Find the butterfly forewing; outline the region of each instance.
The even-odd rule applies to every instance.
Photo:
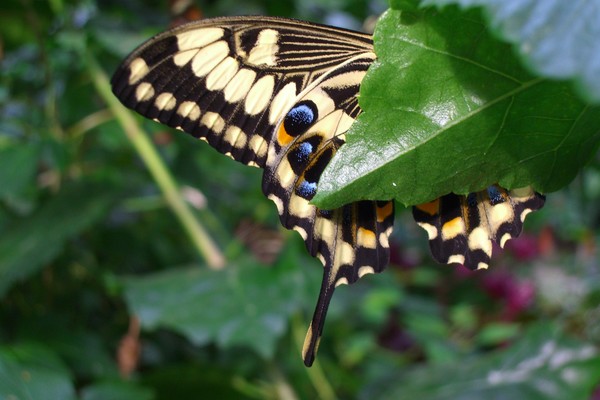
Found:
[[[372,52],[371,38],[367,35],[340,29],[291,20],[263,17],[230,17],[194,22],[155,36],[132,53],[117,70],[112,80],[113,92],[124,104],[145,116],[204,139],[219,151],[246,164],[264,166],[273,129],[277,122],[287,111],[296,96],[309,84],[330,69],[359,54]]]

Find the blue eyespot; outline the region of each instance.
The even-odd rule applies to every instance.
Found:
[[[318,211],[320,216],[325,217],[323,218],[331,219],[333,215],[333,211],[331,210],[327,210],[319,209]]]
[[[317,184],[313,182],[303,181],[296,189],[296,194],[301,197],[305,199],[309,200],[313,198],[316,192],[317,186]]]
[[[311,101],[303,101],[293,107],[284,118],[284,127],[288,135],[293,136],[297,136],[303,133],[317,120],[318,116],[316,105]]]
[[[298,146],[297,151],[297,158],[299,163],[303,163],[307,161],[309,156],[313,151],[313,147],[311,143],[307,142],[303,142]]]
[[[469,193],[467,196],[467,205],[470,207],[476,207],[477,205],[477,194],[475,193]]]
[[[487,189],[488,194],[490,201],[491,204],[494,205],[504,202],[505,200],[500,191],[496,186],[489,186]]]

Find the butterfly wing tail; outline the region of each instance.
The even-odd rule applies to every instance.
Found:
[[[332,212],[329,216],[335,223],[335,235],[330,237],[325,241],[318,241],[310,248],[317,251],[316,255],[323,263],[324,267],[322,284],[316,307],[305,340],[302,352],[303,359],[306,366],[311,366],[316,356],[328,308],[335,289],[339,285],[352,284],[365,275],[383,271],[389,261],[389,245],[388,238],[391,233],[394,216],[394,203],[386,201],[375,202],[371,201],[361,201],[343,207]],[[322,212],[316,226],[326,227],[329,221]],[[330,246],[333,241],[338,246]],[[328,228],[323,231],[334,231]]]
[[[335,286],[330,284],[330,279],[331,269],[325,268],[321,290],[313,316],[307,332],[302,350],[302,357],[305,365],[309,367],[312,365],[316,357],[325,321],[328,308],[334,292]]]

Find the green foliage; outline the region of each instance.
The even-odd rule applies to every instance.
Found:
[[[558,333],[552,326],[540,324],[524,332],[523,336],[508,349],[489,356],[461,361],[460,368],[452,365],[444,365],[432,368],[416,368],[404,374],[401,380],[367,388],[368,398],[414,399],[419,398],[435,400],[449,399],[458,400],[490,398],[537,399],[589,399],[590,393],[600,379],[600,360],[594,347],[584,347]]]
[[[600,108],[585,104],[573,91],[570,84],[532,75],[524,69],[510,47],[493,38],[477,11],[461,12],[455,8],[446,8],[441,11],[430,9],[418,11],[391,8],[380,19],[375,32],[375,48],[378,59],[370,69],[361,86],[360,106],[364,111],[347,134],[347,143],[336,155],[321,178],[315,203],[327,209],[361,199],[394,199],[406,205],[424,203],[450,192],[463,194],[481,190],[495,182],[510,189],[533,185],[536,190],[545,193],[555,191],[567,185],[596,153],[600,142]]]
[[[101,81],[130,49],[169,24],[166,2],[104,2],[69,0],[38,2],[7,0],[0,5],[1,68],[0,91],[0,399],[182,399],[207,394],[221,399],[310,398],[540,398],[589,399],[599,381],[600,293],[598,254],[600,215],[600,159],[593,157],[594,137],[571,148],[582,159],[561,161],[560,171],[546,173],[567,180],[588,157],[591,165],[566,189],[549,196],[545,210],[528,218],[527,226],[537,233],[509,242],[508,251],[496,257],[489,272],[471,273],[460,268],[432,265],[425,237],[408,214],[399,212],[392,241],[392,265],[381,275],[366,277],[351,287],[338,287],[330,309],[316,365],[306,370],[300,358],[302,341],[320,284],[320,262],[308,256],[298,234],[282,232],[275,207],[261,194],[259,170],[237,165],[198,141],[113,106]],[[293,16],[319,21],[345,21],[359,27],[370,10],[381,10],[382,1],[226,1],[201,3],[205,16],[252,13]],[[573,139],[587,133],[570,122],[582,104],[568,91],[569,84],[543,82],[538,85],[550,92],[541,102],[546,112],[560,111],[564,124],[573,127]],[[226,262],[220,271],[209,268],[209,256],[197,247],[171,207],[183,203],[195,229],[200,226]],[[434,63],[411,73],[422,80],[397,83],[434,97],[432,81],[445,79]],[[503,71],[527,79],[538,79],[490,43],[473,55],[497,60],[503,54]],[[408,163],[398,177],[410,176],[409,191],[431,191],[432,182]],[[391,10],[377,28],[379,37],[394,36],[399,17]],[[381,57],[398,63],[398,48],[377,39]],[[363,93],[362,103],[373,112],[378,106],[377,93]],[[236,232],[244,219],[258,223],[246,238]],[[449,92],[461,96],[463,80],[447,80]],[[264,250],[277,252],[274,264],[256,261]],[[429,161],[432,168],[451,155],[449,146]],[[456,53],[469,60],[459,38],[451,34]],[[536,118],[541,131],[561,120]],[[480,21],[469,26],[491,43]],[[365,90],[373,92],[380,86],[374,74]],[[427,31],[437,41],[447,26]],[[531,143],[518,151],[534,151],[544,144]],[[502,96],[508,89],[484,82]],[[467,68],[457,61],[450,66],[457,73]],[[521,116],[531,110],[513,106],[512,111]],[[131,132],[148,140],[136,146]],[[476,17],[451,10],[455,18]],[[375,183],[382,186],[387,178],[382,174]],[[286,241],[281,251],[276,251],[278,240]],[[156,179],[156,164],[165,174]],[[422,57],[433,59],[437,55],[425,52]]]
[[[6,226],[5,232],[11,232],[0,237],[0,273],[3,277],[0,281],[0,297],[16,282],[27,278],[56,257],[60,252],[66,241],[79,234],[93,224],[104,218],[114,198],[113,188],[99,185],[90,185],[82,182],[63,189],[60,193],[42,205],[28,217],[18,219]],[[17,165],[21,161],[15,157]],[[93,197],[89,193],[97,193]]]
[[[151,400],[156,398],[151,390],[137,386],[137,385],[122,381],[102,381],[87,387],[82,391],[81,398],[83,400],[97,400],[116,399],[139,400]]]
[[[35,399],[52,398],[69,400],[76,399],[74,387],[71,381],[70,372],[64,364],[51,349],[46,348],[38,343],[33,344],[23,344],[0,347],[0,394],[2,398],[29,399]]]
[[[230,262],[225,270],[215,271],[194,267],[174,269],[137,278],[130,278],[125,281],[125,298],[130,310],[140,318],[143,328],[167,327],[179,332],[195,344],[200,345],[215,343],[223,348],[243,346],[254,350],[265,359],[273,358],[277,344],[287,329],[286,324],[292,316],[313,300],[314,295],[308,295],[310,287],[318,283],[318,274],[308,281],[305,274],[316,270],[306,271],[294,261],[300,259],[296,252],[288,251],[283,253],[279,262],[270,269],[251,261]]]
[[[491,30],[504,40],[512,44],[527,67],[539,75],[553,78],[574,80],[580,93],[590,102],[600,103],[600,81],[597,77],[600,73],[600,41],[588,39],[600,36],[600,27],[597,22],[600,18],[600,10],[594,2],[578,3],[559,1],[513,0],[423,0],[422,5],[442,5],[457,4],[464,8],[482,6]]]

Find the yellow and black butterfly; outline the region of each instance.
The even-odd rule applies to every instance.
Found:
[[[304,363],[309,367],[314,361],[329,304],[336,286],[353,283],[365,274],[381,272],[389,262],[389,240],[394,218],[393,201],[360,201],[332,210],[324,210],[310,204],[323,171],[339,147],[345,143],[345,133],[360,112],[357,97],[362,79],[375,57],[371,35],[300,21],[270,17],[224,17],[190,23],[155,36],[135,50],[119,67],[112,79],[113,93],[128,107],[147,117],[184,131],[207,142],[219,151],[242,163],[264,169],[262,191],[276,204],[282,225],[300,233],[310,254],[317,257],[324,266],[323,280],[315,312],[305,340],[303,355]],[[506,240],[519,234],[526,214],[543,206],[544,198],[529,188],[509,191],[493,185],[485,191],[464,196],[450,194],[427,204],[416,206],[413,211],[416,221],[428,232],[433,257],[444,263],[460,263],[470,268],[488,267],[493,241],[503,246]]]

